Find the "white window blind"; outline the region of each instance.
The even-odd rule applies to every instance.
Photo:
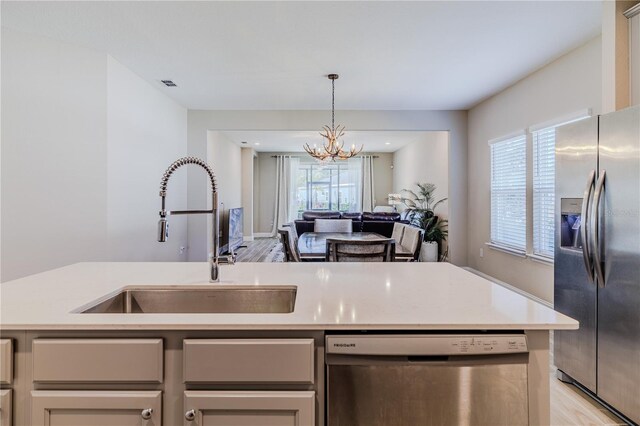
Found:
[[[555,143],[556,127],[589,117],[589,111],[582,111],[563,118],[554,124],[541,128],[532,129],[533,149],[533,254],[554,259],[554,221],[555,199]]]
[[[491,243],[500,246],[522,252],[526,252],[526,135],[522,134],[511,138],[492,143],[491,148]]]
[[[553,258],[554,254],[554,220],[555,198],[555,134],[556,126],[532,132],[533,142],[533,254]]]

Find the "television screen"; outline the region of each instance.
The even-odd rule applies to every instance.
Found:
[[[229,210],[229,246],[235,250],[243,243],[243,208],[235,208]]]
[[[223,252],[230,252],[230,250],[236,251],[243,243],[243,208],[233,208],[228,210],[223,229]]]

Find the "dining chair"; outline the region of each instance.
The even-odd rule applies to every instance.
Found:
[[[353,221],[350,219],[315,219],[314,226],[314,232],[352,232],[353,228]]]
[[[419,257],[419,254],[424,234],[423,230],[414,226],[402,224],[404,230],[396,251],[395,258],[396,261],[417,261]]]
[[[280,237],[280,241],[282,245],[282,250],[284,254],[284,261],[287,262],[291,261],[290,258],[291,257],[290,252],[291,252],[289,248],[289,228],[287,227],[283,227],[278,229],[278,233]]]
[[[288,245],[290,252],[291,261],[296,262],[301,262],[301,259],[298,247],[298,235],[295,223],[291,223],[287,226],[289,230],[288,235],[289,244]]]
[[[288,224],[279,229],[278,230],[283,248],[284,255],[284,260],[288,262],[299,262],[301,261],[299,252],[297,244],[298,244],[298,237],[295,226],[294,224]]]
[[[396,222],[395,222],[393,226],[393,230],[392,233],[391,238],[395,240],[398,245],[400,244],[406,225],[402,223]]]
[[[326,252],[325,260],[329,262],[392,262],[394,258],[395,248],[395,241],[390,238],[386,239],[358,240],[327,239]]]

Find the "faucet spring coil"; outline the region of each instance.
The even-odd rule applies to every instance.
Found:
[[[173,162],[167,169],[164,173],[160,185],[160,196],[165,198],[166,194],[167,186],[169,179],[173,173],[179,168],[187,164],[193,164],[198,165],[205,169],[205,170],[209,176],[211,187],[212,192],[217,192],[216,180],[213,172],[204,160],[200,159],[196,157],[183,157]]]

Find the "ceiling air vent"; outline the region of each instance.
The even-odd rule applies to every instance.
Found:
[[[177,87],[177,85],[171,80],[161,80],[161,81],[165,86],[170,87]]]

